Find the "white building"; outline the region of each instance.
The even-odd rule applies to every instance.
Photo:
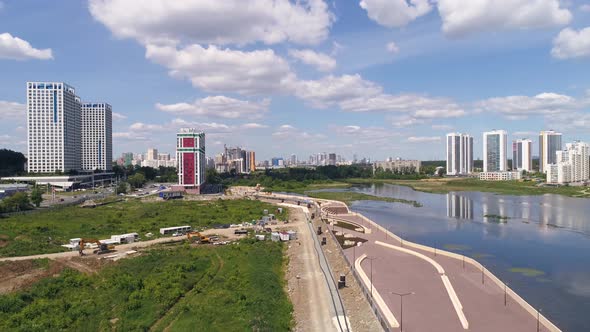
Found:
[[[547,166],[547,183],[563,184],[568,183],[580,183],[588,181],[590,178],[590,162],[589,158],[590,154],[590,147],[587,143],[579,142],[575,142],[566,144],[566,150],[561,150],[556,152],[556,164],[551,164]]]
[[[447,175],[465,175],[470,174],[473,170],[473,137],[467,134],[453,133],[446,134],[446,153],[447,151],[446,165]]]
[[[145,159],[148,160],[158,160],[158,150],[154,148],[151,148],[147,150],[147,154]]]
[[[415,173],[419,173],[421,166],[421,161],[417,160],[407,160],[397,159],[399,160],[387,161],[378,161],[373,164],[373,171],[374,175],[379,168],[383,171],[390,171],[394,173],[408,174]]]
[[[479,179],[485,181],[506,181],[517,180],[521,179],[522,174],[518,171],[514,172],[508,171],[497,171],[493,172],[483,172],[479,173]]]
[[[513,141],[513,148],[512,169],[514,170],[532,172],[532,141],[529,139],[521,139],[519,140]]]
[[[562,149],[562,134],[551,130],[547,131],[541,131],[539,137],[539,171],[546,174],[548,165],[557,163],[556,156],[556,152]]]
[[[200,192],[200,188],[205,182],[205,167],[206,163],[205,152],[205,133],[196,130],[192,128],[182,128],[177,134],[177,141],[176,158],[178,162],[177,168],[178,172],[179,185],[190,191]]]
[[[81,108],[81,115],[82,119],[81,124],[82,170],[112,170],[112,109],[110,105],[106,103],[82,103]]]
[[[51,173],[58,171],[65,172],[72,170],[80,170],[81,166],[81,110],[80,101],[73,87],[61,82],[27,82],[27,112],[28,172]]]
[[[483,133],[483,172],[502,172],[507,171],[507,132],[503,130],[496,130]]]

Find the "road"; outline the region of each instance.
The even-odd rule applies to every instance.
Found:
[[[288,278],[289,288],[293,291],[290,295],[293,302],[297,331],[339,331],[334,324],[334,311],[331,303],[329,290],[324,275],[321,270],[317,252],[316,253],[313,240],[314,236],[307,225],[307,219],[302,207],[286,204],[281,205],[290,207],[290,221],[289,228],[295,228],[299,235],[297,244],[291,243],[288,251],[289,257],[289,267]]]

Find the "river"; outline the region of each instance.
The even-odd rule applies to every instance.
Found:
[[[352,203],[351,210],[361,213],[385,227],[392,226],[391,231],[411,241],[459,253],[477,259],[530,303],[565,331],[590,331],[590,200],[556,195],[528,196],[512,196],[478,192],[453,192],[446,194],[434,194],[418,192],[408,187],[385,184],[376,184],[329,191],[355,191],[380,196],[419,201],[424,207],[417,208],[407,204],[372,201],[357,201]]]

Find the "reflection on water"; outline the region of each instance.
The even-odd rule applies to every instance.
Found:
[[[447,193],[447,216],[449,217],[461,219],[473,219],[473,200],[465,196],[454,194],[456,193]]]
[[[553,195],[533,196],[511,196],[477,192],[453,192],[446,194],[434,194],[419,192],[407,187],[391,185],[370,185],[347,189],[375,195],[419,201],[424,207],[415,208],[406,204],[368,201],[359,201],[352,204],[351,209],[364,215],[385,226],[392,226],[392,230],[407,239],[430,246],[461,245],[471,249],[459,251],[468,256],[475,257],[499,278],[506,281],[534,307],[539,308],[564,331],[590,331],[590,321],[587,317],[590,307],[590,200]],[[542,277],[529,277],[511,271],[532,269],[544,272]],[[498,218],[485,218],[484,214],[508,217],[500,222]]]

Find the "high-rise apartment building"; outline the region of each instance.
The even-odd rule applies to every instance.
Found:
[[[177,134],[176,155],[179,184],[189,190],[200,191],[200,187],[205,183],[205,167],[206,163],[205,152],[205,134],[192,128],[182,128]]]
[[[556,152],[556,163],[547,166],[547,182],[560,184],[576,182],[584,182],[590,180],[590,147],[587,143],[579,142],[575,142],[566,144],[566,150],[561,150]]]
[[[514,170],[532,172],[532,141],[529,139],[521,139],[519,140],[513,141],[513,146],[512,169]]]
[[[467,134],[455,133],[450,133],[446,135],[446,154],[447,152],[446,165],[447,175],[466,175],[472,173],[473,169],[473,137]]]
[[[254,172],[256,171],[256,167],[255,152],[253,151],[249,151],[247,152],[248,156],[248,160],[247,167],[248,167],[250,172]]]
[[[158,160],[158,150],[155,148],[151,148],[147,150],[146,160]]]
[[[81,170],[81,111],[80,100],[76,93],[74,88],[62,82],[27,82],[27,116],[28,172],[51,173],[58,171]]]
[[[106,103],[82,103],[81,108],[81,136],[82,170],[112,170],[112,107]]]
[[[547,131],[541,131],[539,137],[539,171],[546,174],[548,165],[552,164],[556,164],[556,152],[562,149],[562,134],[551,130]]]
[[[484,172],[490,172],[507,171],[507,132],[503,130],[495,130],[483,133],[483,156],[484,160],[483,165]]]

